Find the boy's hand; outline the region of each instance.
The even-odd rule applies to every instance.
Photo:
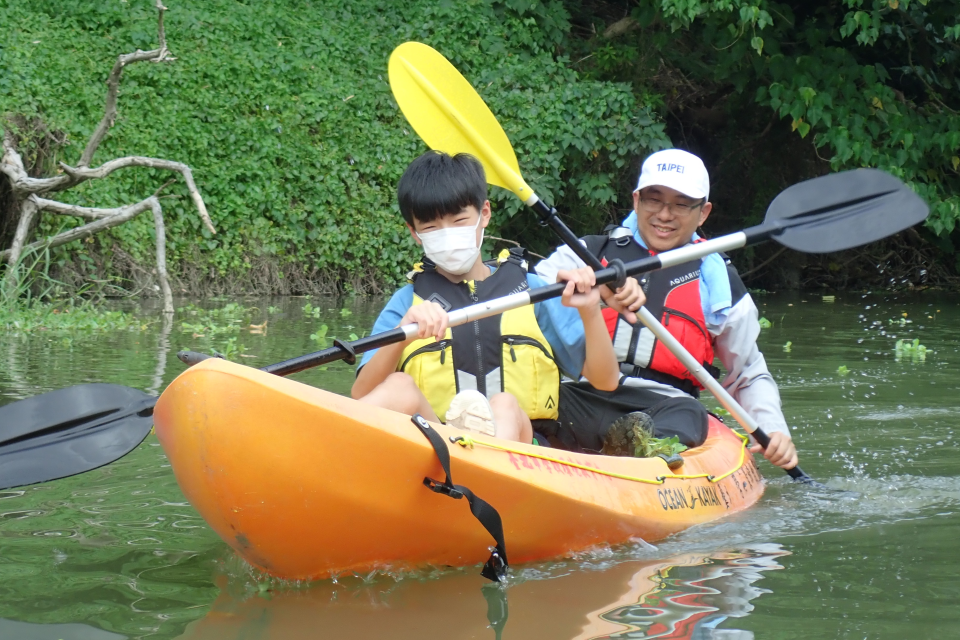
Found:
[[[562,295],[562,305],[570,307],[585,309],[599,305],[600,297],[600,291],[595,286],[596,280],[594,270],[589,267],[583,267],[579,269],[558,271],[557,282],[566,281],[567,284]]]
[[[615,310],[625,318],[627,322],[633,324],[637,322],[637,317],[635,313],[646,301],[645,295],[638,281],[632,277],[627,277],[624,286],[615,292],[606,285],[600,286],[600,294],[607,306]]]
[[[420,304],[411,306],[401,320],[400,325],[414,323],[418,324],[418,332],[416,337],[421,339],[433,336],[438,341],[442,340],[448,327],[449,320],[447,312],[438,304],[431,301],[425,301]]]
[[[764,456],[773,464],[784,469],[790,469],[798,465],[798,458],[795,445],[790,437],[782,432],[772,432],[770,435],[770,443],[766,450],[763,450],[759,443],[750,448],[751,453],[757,453],[762,451]]]

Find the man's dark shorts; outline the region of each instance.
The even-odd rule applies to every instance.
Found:
[[[558,421],[534,421],[534,430],[547,437],[553,446],[576,451],[597,452],[601,449],[604,435],[611,424],[623,415],[635,411],[644,411],[654,420],[656,437],[678,436],[680,442],[691,448],[702,445],[706,438],[708,427],[708,414],[704,406],[697,400],[689,396],[668,397],[647,389],[628,386],[621,386],[611,392],[597,390],[585,382],[561,383],[559,396]]]

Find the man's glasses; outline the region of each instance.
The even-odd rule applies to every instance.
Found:
[[[680,203],[666,203],[656,198],[640,196],[641,208],[645,211],[651,213],[658,213],[662,210],[664,206],[668,206],[670,213],[678,217],[689,216],[695,210],[703,206],[705,203],[705,200],[693,205],[689,205]]]

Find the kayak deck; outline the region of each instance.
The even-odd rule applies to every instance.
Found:
[[[162,393],[154,413],[156,431],[184,494],[213,529],[248,562],[276,576],[291,579],[314,579],[380,568],[410,568],[423,565],[463,566],[484,562],[494,541],[471,514],[467,503],[432,492],[422,484],[425,476],[443,481],[443,470],[431,445],[406,416],[224,360],[209,359],[185,371]],[[476,436],[471,447],[451,443],[450,437],[472,435],[442,424],[432,425],[449,445],[453,481],[468,487],[498,510],[503,521],[507,552],[511,564],[564,555],[605,543],[621,543],[637,537],[651,542],[695,525],[747,508],[760,498],[764,484],[742,439],[712,417],[706,444],[683,454],[685,464],[674,474],[662,460],[588,455]]]

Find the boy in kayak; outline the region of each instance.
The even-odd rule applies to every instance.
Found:
[[[433,150],[412,161],[398,184],[399,207],[414,241],[423,246],[425,257],[409,275],[411,282],[395,293],[372,327],[374,333],[417,322],[417,338],[368,352],[363,357],[350,395],[359,401],[408,414],[418,413],[432,421],[446,420],[449,424],[489,435],[530,444],[534,431],[532,421],[553,421],[558,417],[560,371],[579,379],[581,375],[599,390],[615,390],[621,374],[599,305],[600,293],[590,267],[558,270],[549,282],[530,272],[520,250],[503,251],[494,266],[483,262],[479,249],[491,215],[483,166],[467,153],[451,156]],[[448,326],[448,311],[558,281],[567,283],[561,300],[553,299],[452,328]],[[642,295],[625,303],[635,311],[643,302]]]
[[[646,297],[645,307],[716,377],[720,372],[712,364],[716,355],[728,372],[723,385],[770,436],[770,445],[764,453],[770,462],[787,469],[797,465],[797,453],[781,410],[778,388],[755,341],[760,333],[757,309],[733,266],[724,257],[715,254],[680,265],[646,274],[639,280]],[[604,313],[623,377],[616,391],[599,390],[582,381],[564,384],[561,395],[565,415],[561,416],[558,437],[579,447],[620,455],[631,455],[633,434],[638,427],[658,437],[677,436],[681,443],[693,448],[705,442],[707,427],[707,411],[697,400],[701,386],[682,364],[642,325],[631,326],[634,317],[626,317],[613,299]],[[603,262],[618,258],[627,262],[697,242],[697,230],[711,213],[709,176],[700,158],[685,151],[670,148],[653,154],[645,160],[633,198],[634,209],[621,225],[604,234],[582,238],[581,242]],[[563,246],[537,266],[537,273],[548,280],[561,270],[577,269],[584,264],[569,247]]]

